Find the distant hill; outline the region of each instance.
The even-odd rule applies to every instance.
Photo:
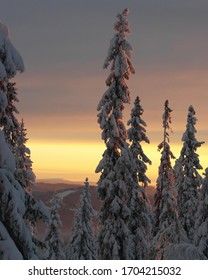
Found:
[[[55,192],[67,189],[71,189],[79,187],[80,187],[84,184],[72,183],[52,183],[42,182],[38,182],[40,183],[36,183],[35,192],[42,192],[51,191]]]
[[[37,178],[36,183],[40,184],[39,183],[57,184],[79,184],[83,185],[84,184],[84,180],[82,181],[72,181],[59,178],[51,178],[49,179],[38,179]],[[95,182],[91,182],[90,181],[91,185],[96,185],[96,183]]]
[[[38,182],[36,188],[33,193],[36,198],[43,201],[49,207],[49,202],[52,197],[56,194],[64,198],[62,204],[60,214],[63,225],[62,230],[62,235],[64,240],[68,240],[73,222],[74,212],[77,207],[82,190],[84,185],[75,183],[48,183],[44,182],[44,183]],[[97,199],[96,188],[95,186],[91,186],[90,189],[92,200],[93,207],[96,214],[99,210],[101,205],[101,201]],[[147,194],[151,203],[153,203],[153,196],[155,192],[155,188],[150,186],[146,188]],[[46,228],[41,222],[38,227],[38,232],[41,237],[43,236]],[[94,218],[94,226],[97,227],[97,222]]]
[[[64,184],[75,184],[73,183],[78,184],[82,183],[80,182],[76,182],[72,181],[59,178],[52,178],[48,179],[37,179],[36,182],[38,183],[42,183],[57,184],[59,183]]]

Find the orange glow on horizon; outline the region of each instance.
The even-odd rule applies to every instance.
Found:
[[[33,168],[38,180],[39,179],[58,178],[74,181],[83,181],[87,177],[93,182],[97,181],[99,175],[95,174],[94,171],[102,155],[102,151],[105,147],[101,144],[86,143],[60,143],[34,142],[30,142],[31,156],[33,163]]]
[[[91,182],[97,182],[99,178],[100,174],[96,174],[95,170],[99,162],[102,158],[102,155],[105,149],[105,145],[101,143],[58,143],[36,142],[30,142],[31,158],[33,162],[33,168],[38,180],[39,179],[47,179],[58,178],[73,181],[83,181],[87,176]],[[157,151],[157,144],[153,144],[148,145],[144,145],[143,149],[146,154],[152,161],[152,166],[148,165],[148,169],[147,174],[154,186],[157,179],[158,173],[158,169],[160,162],[161,153]],[[200,158],[200,162],[204,169],[208,166],[208,162],[206,154],[206,148],[204,144],[198,151]],[[178,157],[182,146],[178,144],[176,145],[171,145],[171,149],[176,158]],[[172,161],[172,165],[174,165],[174,161]],[[200,171],[201,175],[204,171]]]

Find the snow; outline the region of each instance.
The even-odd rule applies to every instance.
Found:
[[[199,160],[199,155],[196,153],[197,149],[205,142],[198,142],[195,136],[196,131],[195,126],[197,120],[195,111],[193,106],[189,106],[187,119],[186,130],[183,135],[182,140],[184,143],[180,155],[179,159],[177,160],[174,168],[176,176],[175,185],[178,192],[178,210],[182,225],[187,232],[188,236],[191,240],[194,238],[194,234],[195,216],[197,210],[198,198],[198,188],[202,185],[202,180],[201,176],[197,170],[202,169]]]
[[[2,222],[0,220],[0,259],[3,260],[23,260],[23,258],[9,234]]]
[[[25,260],[26,259],[38,259],[34,252],[33,248],[32,235],[28,226],[25,221],[23,217],[25,213],[25,194],[24,190],[18,182],[14,178],[13,174],[9,170],[0,168],[0,179],[1,183],[0,188],[1,207],[0,212],[4,214],[1,215],[1,222],[6,224],[7,229],[10,234],[16,245],[19,249]]]
[[[198,250],[198,248],[191,244],[185,243],[181,244],[178,244],[167,247],[164,254],[165,257],[163,258],[166,260],[207,260],[206,256]]]
[[[207,258],[208,256],[208,249],[207,251],[208,245],[208,234],[207,236],[208,230],[208,219],[207,214],[208,208],[207,204],[208,188],[208,168],[206,168],[204,174],[205,176],[203,180],[202,188],[200,189],[197,210],[195,217],[195,223],[194,242],[195,245],[198,246],[199,251],[203,253]]]
[[[50,220],[45,238],[45,243],[47,247],[46,253],[45,254],[45,258],[47,259],[54,260],[58,260],[65,259],[65,255],[63,247],[64,242],[63,241],[61,237],[60,226],[61,228],[62,224],[60,217],[60,209],[61,199],[57,196],[56,195],[51,199],[50,204],[51,204],[50,211]]]
[[[67,259],[77,260],[88,259],[90,260],[95,259],[96,250],[95,249],[95,243],[92,224],[92,219],[94,215],[94,212],[91,201],[90,189],[89,185],[88,178],[86,178],[85,185],[82,193],[80,197],[79,208],[75,211],[74,221],[72,229],[72,233],[67,246],[66,253]]]
[[[129,43],[126,42],[126,34],[130,33],[130,28],[127,19],[128,10],[126,8],[122,13],[117,15],[117,20],[114,26],[115,34],[111,41],[103,67],[107,68],[111,63],[110,72],[106,81],[108,88],[102,97],[98,105],[98,122],[102,131],[101,135],[106,144],[106,149],[101,160],[96,169],[96,173],[102,172],[98,185],[98,198],[104,201],[99,214],[100,223],[100,227],[98,235],[98,254],[101,259],[132,259],[131,247],[129,245],[131,241],[131,236],[128,228],[127,221],[130,214],[130,211],[127,205],[128,195],[128,188],[133,181],[132,176],[132,158],[128,152],[127,133],[122,119],[123,117],[124,103],[130,103],[130,93],[126,81],[134,71],[133,66],[130,60],[130,54],[132,49]]]
[[[24,70],[24,63],[22,58],[20,54],[16,49],[12,43],[9,38],[9,31],[7,26],[1,22],[0,23],[0,51],[5,57],[4,62],[1,61],[0,68],[0,77],[2,80],[6,80],[8,78],[13,77],[16,75],[17,71],[23,72]]]
[[[33,171],[29,169],[30,170],[26,170],[26,176],[29,181],[35,182],[36,177]]]
[[[75,192],[77,192],[77,190],[65,190],[67,191],[59,192],[60,193],[56,194],[56,198],[57,197],[61,200],[65,199],[63,198]]]
[[[2,80],[6,80],[7,76],[7,74],[4,66],[0,60],[0,79]]]
[[[9,38],[9,31],[7,26],[0,21],[0,32],[6,37],[4,38]]]
[[[151,164],[150,160],[144,153],[140,144],[141,140],[149,144],[146,134],[146,123],[140,118],[143,112],[138,97],[128,123],[131,127],[127,133],[122,120],[124,103],[130,103],[129,92],[126,81],[135,71],[130,59],[134,48],[126,41],[125,35],[131,32],[127,20],[128,10],[126,9],[116,17],[118,18],[114,28],[117,32],[111,41],[104,65],[105,69],[111,64],[110,74],[106,80],[107,89],[98,106],[98,122],[102,131],[102,138],[106,144],[106,149],[101,160],[96,169],[97,173],[102,172],[98,185],[98,194],[103,203],[99,216],[100,224],[97,243],[98,243],[99,257],[107,259],[145,259],[149,247],[159,249],[158,255],[168,260],[179,259],[207,259],[207,249],[208,221],[207,217],[208,195],[207,191],[208,185],[200,202],[194,199],[198,194],[204,192],[203,188],[197,189],[201,184],[201,178],[197,171],[202,168],[199,162],[199,157],[195,152],[197,148],[201,146],[203,142],[198,142],[195,137],[196,130],[194,126],[197,120],[193,106],[189,107],[186,130],[182,138],[184,144],[178,164],[175,169],[178,180],[177,185],[181,207],[180,211],[184,216],[184,226],[189,234],[194,228],[194,219],[197,241],[191,245],[181,225],[178,213],[177,194],[174,184],[173,172],[170,161],[174,156],[170,150],[169,139],[169,132],[171,120],[170,115],[171,111],[166,100],[166,110],[163,115],[164,141],[157,146],[161,152],[161,163],[157,185],[158,196],[156,198],[158,209],[158,228],[155,229],[154,239],[151,235],[152,212],[149,211],[144,189],[137,185],[138,181],[142,183],[144,187],[150,182],[146,175],[147,167],[145,163]],[[34,223],[33,214],[38,220],[42,214],[48,220],[49,213],[43,203],[38,203],[24,188],[27,184],[23,185],[23,168],[16,166],[13,154],[6,142],[4,132],[0,129],[0,259],[36,259],[34,243],[29,225]],[[0,21],[0,52],[2,60],[0,64],[0,79],[7,92],[0,91],[0,120],[4,123],[7,118],[12,130],[15,126],[15,119],[9,118],[7,110],[15,99],[9,104],[9,84],[7,80],[16,75],[17,71],[24,71],[23,59],[10,40],[8,27]],[[80,200],[80,206],[76,213],[72,239],[74,251],[70,258],[86,259],[95,258],[93,230],[91,220],[95,212],[91,206],[88,178],[85,183],[85,188]],[[77,189],[69,189],[55,194],[51,207],[51,222],[46,241],[51,251],[48,256],[51,259],[64,259],[64,248],[59,229],[62,224],[59,213],[61,200],[77,191]],[[26,157],[25,163],[29,168],[24,174],[27,180],[34,182],[36,177],[32,170],[32,162],[29,157],[30,151],[26,146],[22,145]],[[193,210],[199,208],[197,218]],[[126,142],[128,133],[130,145]],[[88,250],[92,257],[85,255]],[[207,168],[206,180],[208,181],[208,170]],[[13,107],[13,111],[17,113],[17,109]],[[186,196],[182,199],[182,193]],[[16,155],[19,160],[20,155]],[[185,174],[186,169],[189,173]]]
[[[16,71],[17,70],[21,72],[24,72],[25,69],[23,60],[20,54],[13,45],[13,44],[10,43],[9,49],[11,54],[11,57],[16,67]]]
[[[5,110],[8,104],[6,94],[2,91],[0,89],[0,118],[3,118],[5,114]]]
[[[15,159],[11,151],[5,141],[4,132],[2,131],[0,131],[0,168],[5,168],[11,171],[11,173],[14,173],[15,171],[16,166]]]

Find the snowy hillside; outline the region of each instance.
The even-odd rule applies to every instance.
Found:
[[[73,221],[74,211],[77,207],[78,202],[83,188],[83,186],[72,183],[73,184],[68,184],[58,183],[54,184],[46,183],[38,183],[36,188],[34,192],[34,196],[42,201],[48,205],[50,200],[56,192],[59,197],[63,198],[63,202],[61,208],[61,217],[63,224],[62,230],[64,239],[68,237],[71,227]],[[98,211],[100,207],[100,202],[97,198],[96,187],[91,187],[91,194],[93,207],[95,211]],[[151,203],[153,200],[153,196],[156,188],[149,186],[151,187],[147,187],[147,193]],[[39,235],[43,237],[45,226],[40,223],[39,228]]]

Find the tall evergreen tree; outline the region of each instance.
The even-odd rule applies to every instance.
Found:
[[[17,91],[15,84],[8,80],[6,94],[7,98],[6,117],[4,128],[6,139],[8,144],[16,158],[16,167],[15,176],[22,186],[29,191],[31,191],[35,183],[35,175],[32,169],[32,162],[30,158],[30,148],[26,147],[27,137],[27,130],[25,129],[23,119],[20,123],[16,116],[19,112],[15,105],[15,102],[19,102]]]
[[[20,123],[15,115],[19,113],[15,105],[15,102],[19,102],[17,95],[17,90],[14,83],[9,80],[7,84],[7,89],[6,94],[8,103],[6,109],[6,119],[5,123],[4,130],[6,136],[6,140],[15,157],[16,161],[15,178],[21,185],[25,191],[25,205],[26,209],[25,218],[33,231],[36,223],[38,220],[42,220],[46,222],[49,218],[49,213],[47,208],[41,201],[37,201],[33,196],[32,192],[35,186],[35,179],[36,177],[32,169],[32,162],[30,156],[30,149],[26,145],[28,140],[27,135],[27,131],[25,128],[23,120]]]
[[[151,165],[151,161],[145,154],[142,148],[141,143],[142,141],[149,144],[150,142],[146,134],[146,124],[142,117],[144,111],[140,103],[140,100],[138,96],[137,96],[134,103],[134,107],[131,112],[131,118],[128,122],[128,125],[132,126],[128,129],[128,137],[131,144],[130,148],[136,165],[136,171],[135,169],[134,179],[136,182],[140,182],[144,188],[150,183],[151,183],[150,179],[149,179],[146,174],[147,168],[146,162],[147,163]]]
[[[4,216],[6,212],[2,212],[1,223],[5,228],[4,233],[7,232],[11,235],[7,239],[14,240],[13,244],[20,244],[21,249],[20,252],[23,258],[33,258],[35,243],[35,238],[30,245],[34,248],[32,249],[29,248],[30,238],[32,239],[30,226],[33,222],[43,218],[47,220],[48,213],[46,207],[35,200],[32,195],[28,190],[16,176],[16,165],[17,157],[15,152],[20,143],[17,141],[17,137],[20,127],[17,119],[14,114],[19,112],[14,105],[18,100],[14,82],[12,84],[11,79],[15,76],[18,71],[23,73],[24,69],[24,64],[21,56],[10,41],[8,29],[5,25],[0,22],[0,111],[1,111],[0,115],[1,137],[4,137],[10,149],[15,157],[15,166],[10,175],[13,178],[9,181],[13,183],[13,188],[16,190],[13,192],[11,190],[7,193],[2,184],[1,194],[5,201],[7,195],[10,197],[12,193],[20,192],[18,200],[16,197],[17,204],[21,204],[22,210],[20,212],[18,208],[14,203],[14,213],[18,211],[18,215],[11,218],[14,222],[13,226],[7,221],[7,217]],[[22,221],[22,227],[25,231],[26,237],[18,232],[19,227],[15,228],[15,219],[20,219],[20,214],[24,221]],[[1,145],[6,146],[2,138]],[[16,237],[16,233],[22,239],[20,240]],[[18,190],[20,185],[23,190]],[[25,245],[22,243],[25,237]],[[5,166],[2,162],[2,168]],[[0,152],[0,159],[2,156]],[[27,230],[24,229],[26,226]]]
[[[0,259],[36,259],[37,257],[34,251],[34,246],[32,240],[32,235],[24,218],[25,212],[26,212],[25,205],[25,193],[23,189],[20,184],[16,181],[14,177],[15,165],[15,160],[10,149],[5,141],[4,134],[3,130],[0,133],[0,153],[1,157],[0,164]]]
[[[16,177],[23,187],[29,191],[30,192],[34,188],[36,176],[35,175],[32,168],[32,162],[30,156],[30,149],[26,146],[27,138],[27,130],[25,129],[23,119],[22,122],[19,124],[16,138],[15,142],[15,146],[16,166],[16,174],[15,172]]]
[[[80,202],[76,211],[73,225],[72,232],[67,249],[66,255],[67,259],[78,260],[95,260],[96,258],[95,240],[94,237],[92,223],[92,219],[94,215],[94,211],[92,205],[90,192],[90,188],[88,178],[86,178],[84,188],[80,198]]]
[[[14,174],[16,166],[14,157],[5,140],[4,129],[8,119],[7,114],[8,101],[7,96],[7,90],[8,80],[13,77],[14,77],[17,71],[24,72],[24,64],[22,58],[9,39],[7,27],[4,24],[0,23],[0,97],[0,124],[1,126],[0,131],[0,183],[0,259],[35,259],[37,257],[34,251],[34,245],[32,241],[32,235],[24,218],[26,212],[25,205],[25,194],[24,190],[15,178]]]
[[[208,168],[206,168],[205,171],[202,187],[200,190],[199,199],[197,210],[195,217],[195,229],[194,242],[195,244],[198,248],[200,252],[202,252],[208,259]]]
[[[188,236],[191,240],[193,239],[195,219],[195,216],[198,204],[198,190],[202,182],[202,178],[198,172],[202,167],[199,160],[199,156],[196,151],[204,142],[198,142],[195,136],[196,132],[195,125],[197,120],[195,115],[195,111],[192,105],[188,108],[188,113],[186,129],[182,137],[183,145],[179,158],[176,162],[174,169],[175,169],[176,178],[175,185],[177,189],[178,193],[178,208],[179,216],[182,225],[186,231]]]
[[[122,112],[124,108],[124,103],[128,103],[130,99],[130,93],[125,81],[129,79],[130,73],[135,73],[131,61],[132,46],[126,41],[126,34],[130,34],[130,28],[127,19],[128,11],[126,8],[122,13],[117,15],[117,20],[114,26],[116,32],[110,43],[108,54],[104,63],[104,68],[107,68],[111,63],[111,72],[106,81],[108,88],[104,94],[98,106],[98,122],[102,131],[102,139],[105,141],[106,147],[103,157],[96,169],[96,172],[102,172],[98,184],[97,192],[99,198],[104,202],[99,213],[100,227],[100,231],[98,235],[99,258],[103,259],[132,259],[130,246],[131,240],[129,231],[127,224],[130,211],[127,205],[128,189],[133,183],[132,172],[132,156],[128,148],[127,141],[127,135],[125,127],[122,121]]]
[[[149,144],[149,140],[146,134],[146,124],[141,117],[144,111],[140,103],[139,97],[137,97],[134,103],[134,107],[131,112],[131,118],[127,124],[131,126],[127,131],[129,140],[131,141],[130,150],[132,154],[135,167],[136,167],[133,173],[134,184],[132,186],[129,190],[129,206],[131,213],[128,223],[129,228],[132,235],[133,243],[133,249],[135,259],[143,259],[147,258],[148,253],[149,249],[152,225],[153,219],[149,202],[146,193],[145,189],[150,181],[146,174],[147,168],[146,163],[152,164],[150,160],[145,154],[142,148],[141,143],[143,141]],[[142,183],[142,187],[138,185]]]
[[[22,122],[17,124],[13,129],[14,134],[12,132],[13,138],[13,145],[12,146],[16,161],[15,178],[21,185],[25,191],[25,206],[26,210],[25,213],[24,218],[31,230],[33,238],[34,245],[37,249],[37,253],[45,246],[43,242],[37,236],[37,222],[41,220],[46,224],[48,223],[50,216],[49,211],[45,204],[41,201],[36,199],[33,195],[33,191],[35,188],[35,175],[32,169],[32,162],[30,156],[30,149],[26,146],[27,138],[27,130],[25,129],[23,119]]]
[[[163,123],[163,140],[158,146],[158,151],[161,151],[161,158],[160,162],[158,178],[156,184],[156,192],[154,198],[154,207],[155,219],[155,223],[156,229],[159,225],[160,217],[161,211],[162,213],[163,201],[163,189],[168,186],[173,185],[174,181],[174,173],[171,164],[171,159],[175,159],[174,155],[173,154],[170,149],[169,140],[170,142],[169,136],[169,132],[171,129],[170,125],[171,123],[171,114],[172,110],[169,108],[169,104],[168,100],[166,100],[164,106],[164,112],[162,117]]]
[[[15,86],[16,84],[11,82],[9,78],[6,89],[6,93],[8,104],[6,108],[6,118],[4,128],[6,140],[13,153],[15,154],[15,147],[16,143],[17,133],[19,129],[19,122],[15,115],[19,113],[19,112],[15,105],[16,102],[19,102],[17,91],[16,87]]]
[[[177,204],[177,192],[174,185],[174,173],[173,169],[171,165],[171,159],[175,158],[173,154],[170,149],[169,140],[169,134],[171,119],[171,114],[172,110],[168,107],[170,106],[167,99],[164,106],[163,123],[164,132],[163,136],[163,140],[158,146],[158,150],[161,151],[161,159],[159,169],[159,173],[157,181],[157,186],[155,196],[155,236],[153,240],[153,254],[156,259],[164,259],[164,250],[169,246],[173,244],[177,244],[182,243],[187,241],[187,236],[178,219]]]
[[[62,222],[60,218],[60,213],[61,199],[56,195],[54,195],[50,202],[50,219],[48,227],[45,238],[45,243],[47,247],[47,251],[45,255],[45,258],[49,260],[61,260],[65,259],[64,247],[64,243],[62,238],[61,236],[60,227],[62,226]]]
[[[24,70],[24,63],[22,58],[20,54],[16,49],[9,38],[9,31],[6,25],[4,25],[1,21],[0,24],[0,73],[1,87],[5,86],[8,81],[8,79],[13,78],[17,73],[18,72],[23,72]]]

